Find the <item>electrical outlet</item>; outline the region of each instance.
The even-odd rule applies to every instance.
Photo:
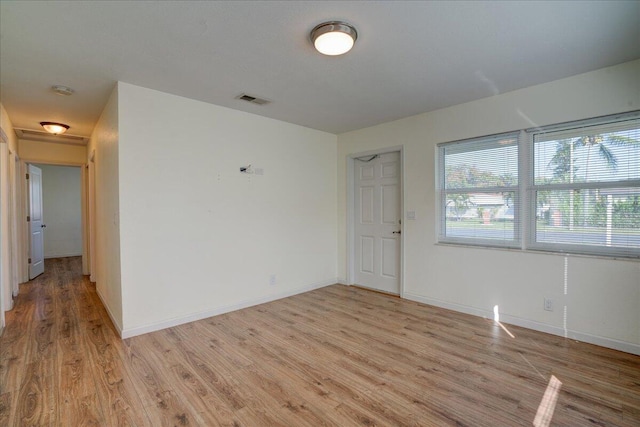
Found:
[[[269,278],[269,285],[272,286],[276,285],[276,276],[275,274],[271,274]]]
[[[553,300],[549,298],[544,298],[544,310],[549,311],[553,311]]]

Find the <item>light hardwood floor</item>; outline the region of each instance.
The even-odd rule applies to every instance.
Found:
[[[176,426],[289,426],[350,425],[429,426],[531,426],[552,375],[562,382],[551,425],[574,426],[640,426],[640,357],[507,325],[514,339],[495,322],[358,289],[336,285],[278,301],[125,340],[119,339],[92,285],[80,274],[80,258],[46,260],[46,274],[22,286],[15,308],[7,314],[7,327],[0,341],[0,426],[54,425],[59,426],[99,425]]]

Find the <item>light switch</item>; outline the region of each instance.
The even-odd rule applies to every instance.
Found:
[[[407,220],[415,220],[416,218],[416,212],[414,211],[407,211],[406,216]]]

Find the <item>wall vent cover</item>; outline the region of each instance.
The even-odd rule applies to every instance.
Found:
[[[259,105],[265,105],[271,103],[271,101],[253,96],[244,93],[240,95],[235,98],[241,100],[248,102]]]
[[[66,134],[58,135],[53,135],[46,132],[27,129],[23,129],[15,128],[15,132],[19,139],[32,140],[64,144],[79,145],[86,145],[90,138],[79,136]]]

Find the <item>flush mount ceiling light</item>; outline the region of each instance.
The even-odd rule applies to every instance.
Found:
[[[71,127],[65,124],[54,122],[40,122],[40,125],[48,132],[54,135],[59,135],[64,133]]]
[[[311,39],[317,51],[325,55],[335,56],[344,54],[351,50],[357,38],[357,30],[352,26],[344,22],[336,21],[331,21],[320,24],[311,31]]]

